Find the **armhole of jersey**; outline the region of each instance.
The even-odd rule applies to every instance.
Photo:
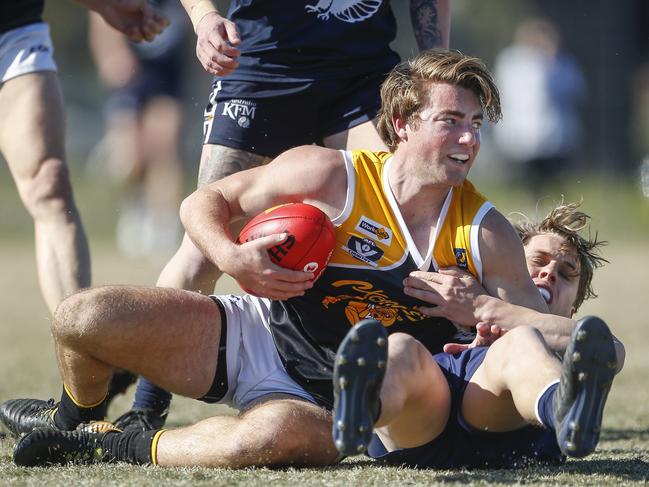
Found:
[[[486,201],[479,209],[476,213],[471,225],[470,236],[471,255],[476,271],[477,277],[481,283],[482,281],[482,265],[479,244],[479,232],[481,224],[485,216],[494,206],[491,202]]]
[[[355,170],[353,162],[353,157],[351,151],[340,150],[344,160],[347,174],[347,191],[345,204],[341,213],[332,220],[333,225],[339,225],[348,219],[354,206],[355,184],[356,180],[355,175]]]

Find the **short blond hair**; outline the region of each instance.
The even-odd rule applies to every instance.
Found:
[[[492,75],[484,64],[479,58],[467,56],[459,52],[442,49],[432,49],[423,52],[414,58],[401,63],[394,68],[383,83],[381,89],[382,106],[378,115],[378,130],[382,139],[393,153],[400,141],[391,122],[395,118],[399,118],[416,127],[419,120],[416,118],[429,102],[427,87],[430,83],[445,83],[463,87],[475,93],[479,100],[487,118],[494,123],[502,118],[499,92]]]
[[[589,227],[590,216],[578,210],[582,203],[562,203],[550,211],[546,217],[537,223],[529,220],[514,224],[524,246],[533,236],[551,233],[563,237],[569,246],[575,249],[580,264],[579,273],[579,284],[577,296],[574,304],[575,312],[586,299],[597,297],[592,286],[592,281],[595,269],[601,266],[608,261],[599,255],[601,247],[607,244],[607,242],[598,240],[597,233],[593,236],[589,229],[587,237],[582,236],[579,232]]]

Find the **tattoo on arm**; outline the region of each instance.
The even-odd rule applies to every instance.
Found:
[[[435,47],[443,47],[443,43],[442,34],[439,25],[438,0],[411,0],[410,5],[410,12],[414,33],[418,46],[421,51]]]
[[[204,145],[200,166],[198,180],[198,188],[223,178],[232,174],[268,163],[270,158],[255,154],[245,151],[218,145]]]

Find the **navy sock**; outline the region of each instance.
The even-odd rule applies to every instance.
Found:
[[[172,395],[165,390],[159,387],[142,377],[140,377],[137,387],[133,404],[133,408],[150,409],[161,415],[169,409]]]
[[[81,405],[72,398],[64,385],[61,398],[58,408],[54,416],[55,425],[63,430],[74,430],[80,423],[84,423],[92,421],[103,420],[106,414],[107,404],[106,398],[95,404],[87,406]]]
[[[553,401],[560,382],[557,381],[546,388],[544,392],[538,397],[536,404],[536,411],[537,419],[547,428],[553,431],[555,430],[555,420],[553,408]]]

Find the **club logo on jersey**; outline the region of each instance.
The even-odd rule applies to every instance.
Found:
[[[392,240],[392,230],[379,223],[372,220],[364,216],[362,216],[355,228],[356,230],[370,238],[378,240],[379,242],[389,246]]]
[[[466,270],[468,269],[468,265],[466,249],[462,248],[454,248],[454,252],[457,266],[462,269]]]
[[[349,23],[356,23],[367,19],[373,16],[381,6],[383,2],[382,0],[320,0],[314,5],[306,5],[305,8],[308,13],[317,13],[317,18],[326,21],[332,16],[339,20]]]
[[[383,256],[384,251],[379,248],[374,241],[367,238],[363,238],[355,236],[351,236],[346,246],[342,246],[342,249],[356,259],[374,267],[377,267],[377,261]]]
[[[350,280],[340,280],[332,283],[332,287],[344,289],[346,293],[326,296],[322,301],[322,305],[326,310],[330,307],[342,307],[349,324],[353,325],[366,318],[372,318],[381,322],[386,328],[398,322],[418,322],[427,318],[415,307],[408,307],[392,298],[384,291],[380,289],[376,289],[372,283],[364,281]]]
[[[224,102],[221,115],[226,116],[236,121],[239,126],[243,128],[249,128],[252,120],[254,120],[256,111],[256,102],[248,100],[236,99]]]

